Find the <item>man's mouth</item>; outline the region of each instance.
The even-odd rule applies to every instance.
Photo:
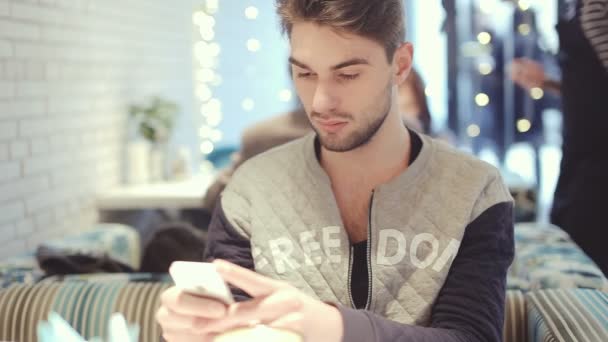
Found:
[[[331,133],[336,133],[342,129],[342,128],[348,124],[348,121],[332,119],[326,120],[319,119],[315,119],[315,121],[319,127],[321,129],[326,132]]]

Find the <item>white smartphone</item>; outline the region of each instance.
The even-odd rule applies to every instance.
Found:
[[[169,268],[169,272],[177,287],[190,294],[213,299],[220,301],[228,305],[235,302],[229,288],[216,269],[215,265],[211,263],[178,261],[174,261]]]

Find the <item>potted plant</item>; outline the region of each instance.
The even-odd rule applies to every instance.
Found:
[[[171,136],[179,110],[178,104],[155,95],[147,103],[140,105],[132,105],[129,109],[129,117],[130,125],[137,141],[143,139],[148,144],[149,154],[147,163],[149,163],[149,173],[146,178],[153,181],[163,180],[165,176],[167,144]]]

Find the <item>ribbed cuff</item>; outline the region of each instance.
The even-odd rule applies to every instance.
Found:
[[[336,306],[342,315],[344,328],[343,333],[343,342],[375,342],[373,327],[369,318],[365,312],[360,310],[356,310],[339,305]]]

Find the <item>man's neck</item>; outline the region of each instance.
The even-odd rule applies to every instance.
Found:
[[[349,152],[336,152],[330,151],[321,146],[320,160],[322,166],[328,174],[333,183],[338,182],[355,182],[364,186],[374,188],[379,185],[387,182],[403,172],[408,167],[411,151],[411,137],[400,117],[394,113],[388,116],[381,127],[368,143]]]

